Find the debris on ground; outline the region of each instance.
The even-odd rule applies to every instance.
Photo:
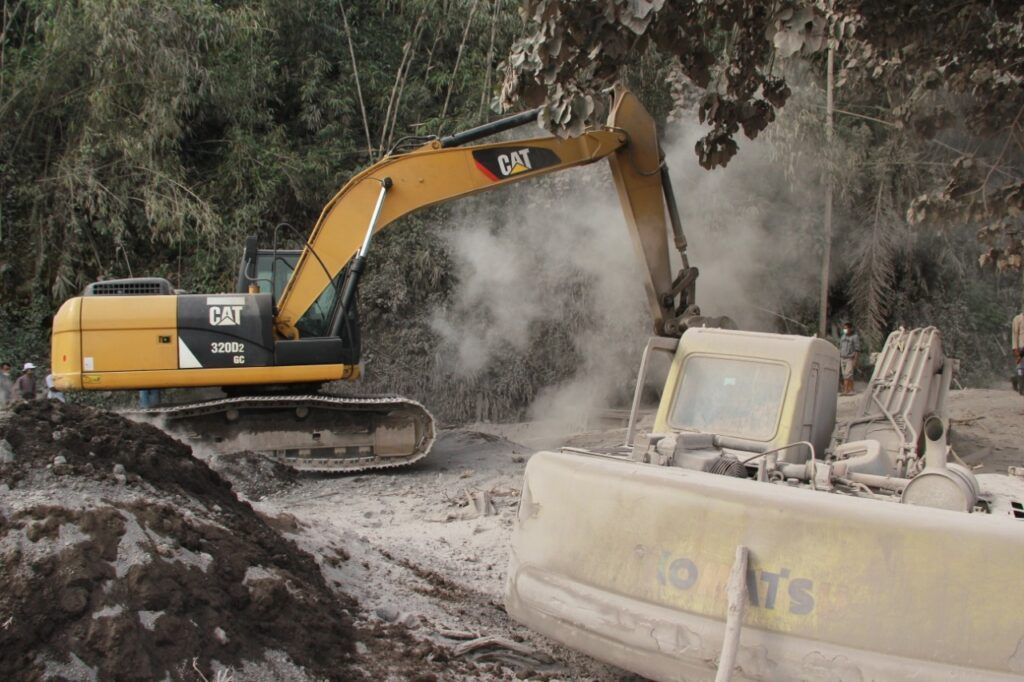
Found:
[[[507,638],[496,636],[482,636],[456,645],[452,651],[452,655],[457,658],[467,656],[478,662],[484,661],[497,663],[514,669],[519,677],[534,679],[558,675],[563,675],[568,671],[548,654]]]
[[[466,490],[465,494],[470,512],[470,517],[492,516],[496,515],[497,511],[493,501],[491,495],[488,491],[472,491]]]

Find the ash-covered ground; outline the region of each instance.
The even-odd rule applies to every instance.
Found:
[[[544,424],[479,425],[442,431],[431,456],[409,467],[384,474],[303,477],[254,455],[198,456],[154,427],[86,408],[37,401],[0,416],[0,635],[0,679],[338,680],[588,679],[605,681],[639,679],[555,644],[510,621],[501,605],[509,540],[525,463],[537,449],[562,445],[597,446],[620,444],[624,429],[598,429],[566,436]],[[1008,465],[1024,465],[1024,399],[1008,391],[968,390],[951,393],[953,443],[960,455],[983,471],[1005,472]],[[854,398],[841,400],[840,414],[852,412]]]

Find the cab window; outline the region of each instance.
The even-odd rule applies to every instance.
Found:
[[[710,356],[695,355],[687,358],[683,368],[683,373],[669,417],[669,424],[674,428],[762,441],[771,440],[776,434],[788,380],[789,371],[786,365],[770,362]]]

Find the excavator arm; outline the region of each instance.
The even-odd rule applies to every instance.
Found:
[[[274,331],[280,338],[293,339],[300,336],[296,324],[329,285],[339,287],[331,328],[336,333],[354,294],[355,286],[373,235],[409,213],[423,208],[523,180],[608,158],[633,243],[645,266],[647,294],[656,334],[678,337],[698,311],[692,303],[696,271],[686,260],[686,245],[658,144],[655,123],[634,95],[624,91],[617,96],[607,126],[571,139],[551,137],[469,146],[450,146],[474,139],[472,132],[432,142],[408,154],[387,157],[352,178],[325,206],[279,302]],[[682,271],[674,278],[670,264],[668,235],[670,222],[675,245],[682,259]],[[520,114],[512,122],[520,125],[536,118]],[[495,130],[492,125],[480,128],[481,135]],[[347,266],[345,282],[336,280]]]

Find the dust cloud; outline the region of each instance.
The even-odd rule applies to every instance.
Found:
[[[742,329],[810,334],[814,332],[789,318],[785,312],[817,296],[819,245],[813,236],[821,219],[821,197],[807,194],[819,172],[816,167],[799,168],[787,176],[769,135],[752,141],[739,136],[740,151],[727,167],[708,171],[700,167],[693,152],[695,143],[707,130],[695,123],[677,123],[666,133],[663,146],[689,247],[690,262],[701,270],[697,285],[697,301],[705,315],[730,315]]]
[[[452,358],[456,371],[467,376],[483,371],[498,355],[512,351],[550,352],[551,340],[544,337],[543,321],[565,326],[572,336],[572,352],[555,363],[576,368],[569,382],[548,386],[531,406],[530,418],[576,422],[586,414],[632,390],[633,372],[651,325],[645,303],[641,273],[625,228],[608,167],[603,163],[504,190],[496,202],[493,192],[465,207],[455,220],[456,227],[447,236],[459,284],[449,308],[435,312],[431,325],[443,342],[442,355]]]
[[[628,406],[642,349],[652,328],[642,284],[641,266],[634,253],[607,165],[601,163],[481,196],[460,206],[447,237],[459,285],[448,307],[433,312],[432,327],[442,340],[441,356],[449,358],[457,374],[473,377],[503,353],[535,349],[542,354],[550,344],[537,329],[540,322],[563,324],[572,334],[573,352],[557,362],[576,369],[569,381],[547,385],[530,408],[530,418],[565,422],[567,428],[581,426],[595,409]],[[746,142],[728,168],[708,172],[699,167],[692,147],[704,130],[695,124],[674,124],[662,141],[689,245],[690,263],[700,268],[696,297],[705,315],[731,315],[742,328],[806,332],[790,324],[786,330],[776,314],[816,291],[816,264],[811,256],[817,249],[800,243],[797,227],[818,216],[816,207],[808,211],[775,162],[769,141]]]

